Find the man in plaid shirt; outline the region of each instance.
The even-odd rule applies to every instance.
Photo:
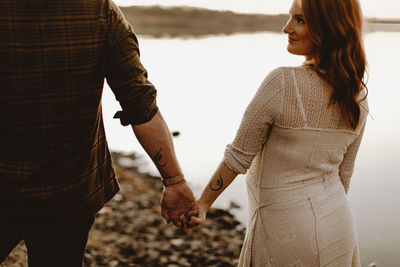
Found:
[[[158,168],[166,186],[162,198],[162,212],[167,221],[172,221],[177,225],[181,224],[178,218],[183,213],[195,215],[197,211],[193,195],[182,176],[174,151],[170,133],[156,105],[156,90],[147,78],[147,72],[140,63],[138,44],[135,34],[117,6],[110,0],[5,0],[0,2],[0,264],[21,240],[25,240],[30,266],[81,266],[89,230],[96,214],[119,190],[113,169],[104,131],[101,104],[102,89],[105,77],[122,108],[118,115],[123,125],[131,124],[136,136]]]

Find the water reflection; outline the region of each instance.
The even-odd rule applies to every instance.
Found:
[[[180,135],[175,141],[177,154],[187,179],[200,190],[206,183],[221,159],[226,144],[232,141],[244,110],[266,74],[274,68],[284,65],[299,65],[303,59],[286,53],[286,36],[282,34],[263,33],[228,36],[216,36],[193,40],[171,39],[141,39],[142,60],[150,75],[150,80],[158,87],[159,106],[171,129],[179,131]],[[370,67],[369,92],[369,103],[373,120],[369,119],[363,143],[360,149],[351,186],[350,199],[358,229],[363,264],[375,261],[381,266],[397,266],[400,261],[400,233],[397,228],[400,223],[400,214],[396,211],[400,204],[400,197],[397,196],[400,184],[398,152],[400,148],[398,138],[400,134],[400,107],[398,103],[400,92],[398,83],[395,79],[399,71],[400,54],[397,50],[400,45],[400,33],[371,33],[366,36],[366,49]],[[129,128],[122,128],[117,121],[111,119],[118,106],[110,90],[106,89],[104,93],[103,106],[106,128],[109,144],[112,149],[126,151],[142,151]],[[218,201],[215,205],[228,207],[231,200],[246,208],[247,198],[245,190],[244,177],[238,177]],[[247,217],[246,211],[236,210],[237,217],[245,223]]]

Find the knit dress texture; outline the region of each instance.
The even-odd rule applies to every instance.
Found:
[[[272,71],[265,79],[245,111],[241,124],[234,140],[225,150],[224,159],[229,168],[238,173],[244,174],[249,169],[246,179],[249,203],[249,222],[238,266],[268,267],[277,266],[300,267],[321,266],[360,266],[356,233],[352,215],[346,195],[360,143],[364,131],[368,107],[367,101],[363,99],[359,127],[354,131],[348,127],[338,106],[329,104],[333,89],[331,85],[310,68],[302,67],[282,67]]]

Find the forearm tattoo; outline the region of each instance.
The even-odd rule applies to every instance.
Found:
[[[223,186],[223,179],[221,174],[220,173],[218,180],[216,182],[215,188],[211,182],[210,184],[210,188],[212,191],[216,191],[220,190]]]
[[[161,151],[162,151],[161,147],[154,157],[153,160],[155,163],[157,167],[161,167],[161,168],[166,166],[167,164],[166,160],[163,164],[161,161],[162,159],[162,155]]]

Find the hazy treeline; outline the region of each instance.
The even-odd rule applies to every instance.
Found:
[[[206,9],[187,7],[180,7],[164,8],[157,6],[134,6],[130,7],[120,7],[127,19],[134,27],[136,33],[142,35],[149,35],[155,37],[191,37],[220,34],[227,34],[268,31],[273,32],[281,32],[283,27],[288,19],[288,14],[274,15],[252,14],[239,14],[228,11],[215,11]],[[395,31],[400,31],[400,20],[368,19],[368,31],[380,31],[384,30]]]

